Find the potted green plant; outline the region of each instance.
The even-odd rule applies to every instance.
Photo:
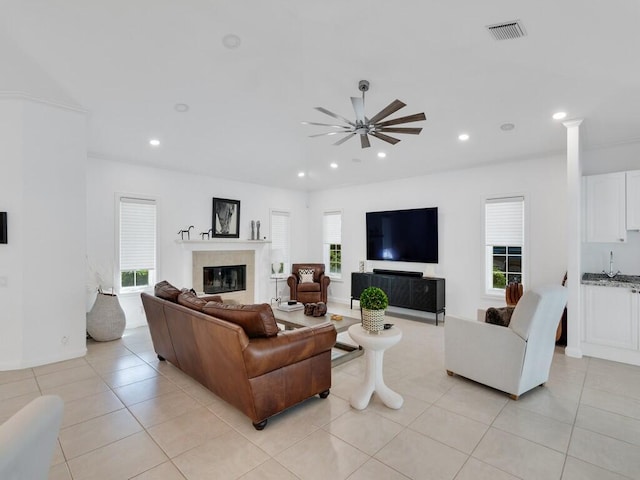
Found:
[[[385,292],[378,287],[367,287],[360,295],[359,299],[361,310],[362,325],[365,330],[374,333],[378,333],[384,329],[384,315],[385,311],[388,306],[388,298]]]

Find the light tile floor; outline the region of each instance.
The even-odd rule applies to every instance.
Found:
[[[315,397],[270,419],[265,431],[255,431],[249,419],[168,363],[156,360],[147,328],[127,330],[121,341],[89,344],[86,357],[30,369],[0,373],[0,422],[5,420],[33,398],[50,392],[60,395],[65,401],[64,419],[50,473],[50,479],[134,479],[173,480],[222,479],[350,479],[407,479],[506,480],[511,479],[572,480],[640,478],[640,368],[596,359],[572,359],[556,351],[549,382],[513,402],[507,395],[458,377],[448,377],[443,366],[443,326],[391,318],[403,332],[403,340],[385,353],[385,382],[406,399],[401,410],[388,409],[374,396],[367,409],[358,412],[349,406],[348,397],[364,374],[363,356],[334,369],[331,395],[325,400]],[[334,305],[332,311],[349,314],[348,308]]]

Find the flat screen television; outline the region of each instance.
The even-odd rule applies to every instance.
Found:
[[[430,263],[438,263],[438,211],[437,207],[425,208],[375,212],[366,212],[367,242],[367,260],[373,260]]]

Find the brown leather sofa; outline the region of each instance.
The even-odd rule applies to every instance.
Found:
[[[226,305],[206,298],[200,299],[185,290],[179,291],[165,281],[156,286],[155,296],[143,293],[141,295],[154,347],[159,359],[168,361],[248,416],[256,429],[261,430],[266,426],[268,418],[317,394],[322,398],[328,396],[331,383],[331,350],[336,340],[336,330],[331,323],[310,327],[281,331],[276,324],[271,308],[268,304],[250,305]]]
[[[290,299],[306,304],[311,303],[322,302],[327,303],[328,291],[328,287],[330,283],[330,278],[325,275],[325,264],[308,263],[306,264],[292,264],[292,272],[287,281],[290,288]],[[313,277],[311,282],[304,282],[299,270],[313,270]]]

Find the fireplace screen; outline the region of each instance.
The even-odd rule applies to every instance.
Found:
[[[218,294],[228,292],[241,291],[246,290],[246,265],[236,265],[234,266],[223,266],[203,267],[203,280],[204,292],[208,294]]]

